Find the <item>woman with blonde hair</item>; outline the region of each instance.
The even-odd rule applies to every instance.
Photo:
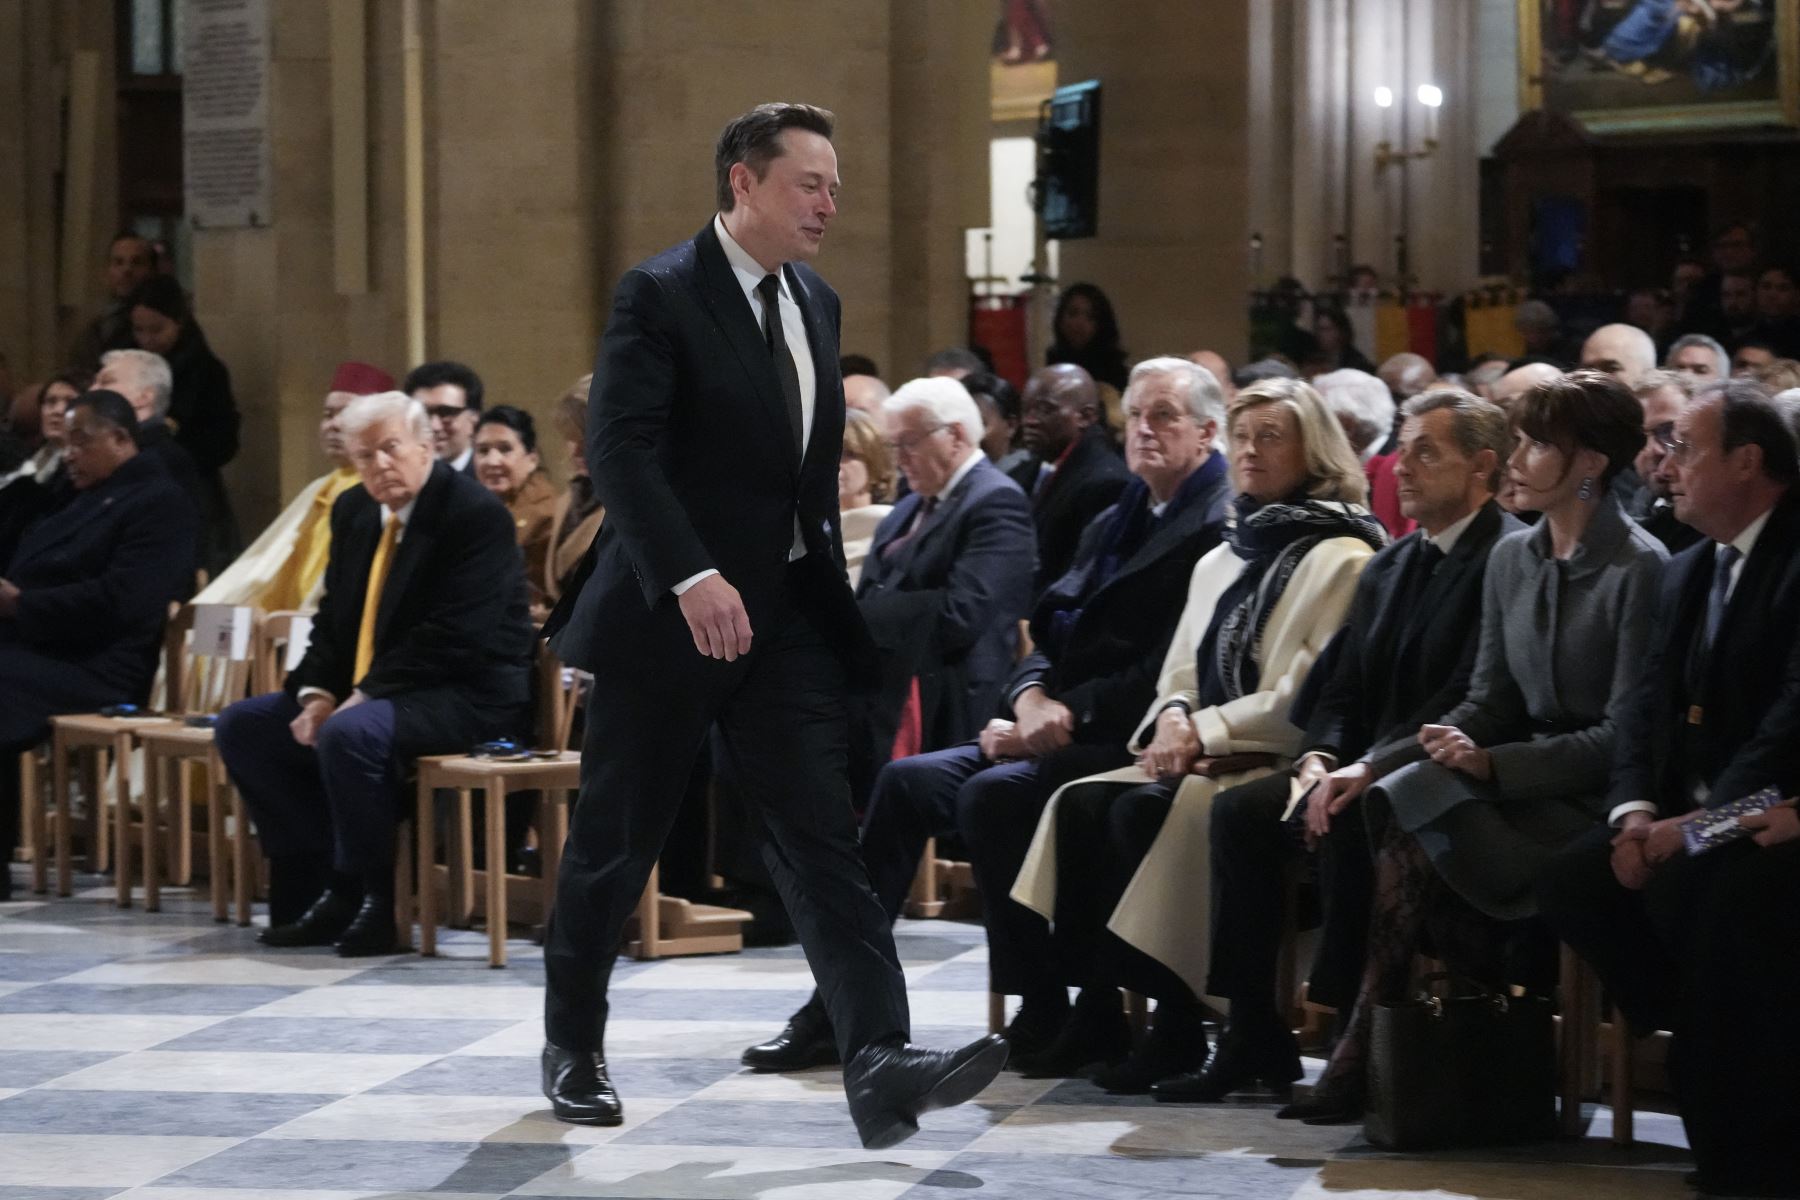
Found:
[[[881,522],[892,510],[895,479],[893,463],[881,430],[876,421],[860,410],[847,410],[838,478],[841,532],[850,585],[854,589],[859,582],[862,564],[869,551],[874,533]]]
[[[552,415],[555,426],[564,439],[569,484],[558,498],[552,517],[549,545],[541,586],[550,605],[559,599],[596,536],[605,514],[589,478],[585,456],[585,425],[592,374],[581,376],[558,400]]]
[[[1144,1092],[1156,1081],[1196,1069],[1207,1056],[1199,996],[1207,973],[1211,801],[1218,792],[1284,768],[1298,751],[1302,733],[1287,716],[1301,682],[1344,621],[1361,570],[1387,537],[1366,507],[1367,479],[1339,424],[1313,387],[1297,379],[1262,380],[1238,393],[1226,413],[1235,499],[1222,544],[1201,558],[1192,573],[1187,603],[1162,666],[1157,695],[1129,745],[1138,765],[1068,784],[1046,808],[1012,896],[1052,921],[1060,970],[1083,991],[1059,1037],[1044,1051],[1017,1064],[1028,1075],[1063,1076],[1102,1061],[1094,1079],[1113,1092]],[[1134,1053],[1121,1016],[1119,986],[1158,1000],[1153,1033]]]

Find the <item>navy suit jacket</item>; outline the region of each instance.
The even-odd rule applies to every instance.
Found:
[[[858,602],[882,659],[882,684],[876,695],[869,732],[877,747],[891,743],[910,678],[920,677],[926,750],[973,738],[993,713],[1017,659],[1017,624],[1029,611],[1036,548],[1029,506],[1022,490],[982,457],[942,500],[925,526],[890,553],[883,552],[911,527],[924,501],[917,493],[903,498],[875,531],[857,592]]]
[[[1114,504],[1132,477],[1107,432],[1098,425],[1089,425],[1079,436],[1066,458],[1032,500],[1038,539],[1038,568],[1035,587],[1040,591],[1060,579],[1075,561],[1085,532],[1095,515]]]
[[[872,677],[876,655],[845,575],[836,485],[845,414],[839,356],[840,305],[836,295],[811,268],[792,262],[782,269],[802,314],[816,378],[814,417],[805,452],[797,455],[778,377],[761,331],[710,221],[693,238],[627,271],[617,286],[595,368],[586,429],[589,472],[607,516],[589,556],[544,629],[564,662],[593,671],[700,672],[709,661],[697,653],[671,587],[710,568],[740,592],[753,632],[765,629],[785,586],[797,519],[807,551],[800,568],[805,580],[798,599],[857,679]]]
[[[1716,643],[1701,672],[1690,671],[1690,653],[1705,617],[1713,577],[1716,543],[1707,538],[1672,558],[1663,569],[1657,636],[1649,669],[1618,721],[1608,804],[1641,801],[1657,804],[1663,815],[1681,815],[1695,806],[1688,782],[1700,781],[1710,788],[1709,805],[1737,800],[1773,783],[1788,797],[1800,790],[1800,490],[1791,489],[1773,509],[1730,594]]]
[[[170,603],[192,592],[193,547],[199,520],[193,504],[155,456],[141,452],[124,463],[105,481],[74,493],[64,506],[26,530],[11,560],[0,574],[21,588],[16,617],[0,620],[0,679],[29,691],[32,682],[12,669],[28,657],[54,660],[68,677],[44,689],[72,697],[85,693],[95,703],[145,700],[155,671]]]

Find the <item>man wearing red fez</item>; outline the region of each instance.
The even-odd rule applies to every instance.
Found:
[[[394,390],[394,381],[387,372],[363,362],[344,362],[336,368],[323,401],[319,428],[320,448],[333,470],[307,485],[255,542],[195,598],[195,602],[252,605],[267,611],[315,608],[330,546],[330,514],[333,502],[345,491],[360,484],[337,423],[338,416],[356,397]]]

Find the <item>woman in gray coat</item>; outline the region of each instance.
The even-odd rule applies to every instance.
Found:
[[[1603,820],[1616,713],[1638,681],[1645,663],[1664,548],[1624,514],[1608,487],[1642,447],[1642,409],[1629,390],[1606,373],[1577,371],[1537,387],[1519,402],[1520,441],[1506,468],[1517,494],[1545,519],[1495,545],[1486,575],[1481,640],[1467,698],[1437,723],[1423,726],[1415,746],[1334,772],[1310,801],[1336,813],[1361,793],[1378,859],[1369,959],[1350,1023],[1312,1095],[1277,1114],[1321,1124],[1362,1119],[1368,1037],[1374,1004],[1401,998],[1426,919],[1441,915],[1516,920],[1535,915],[1531,886],[1537,868],[1571,840]]]

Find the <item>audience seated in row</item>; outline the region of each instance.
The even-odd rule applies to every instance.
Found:
[[[1074,560],[1079,543],[1093,516],[1117,501],[1131,474],[1121,461],[1103,424],[1101,402],[1092,377],[1080,366],[1062,363],[1035,371],[1023,392],[1022,439],[1037,461],[1036,474],[1027,490],[1032,502],[1038,545],[1035,593],[1062,577]]]

